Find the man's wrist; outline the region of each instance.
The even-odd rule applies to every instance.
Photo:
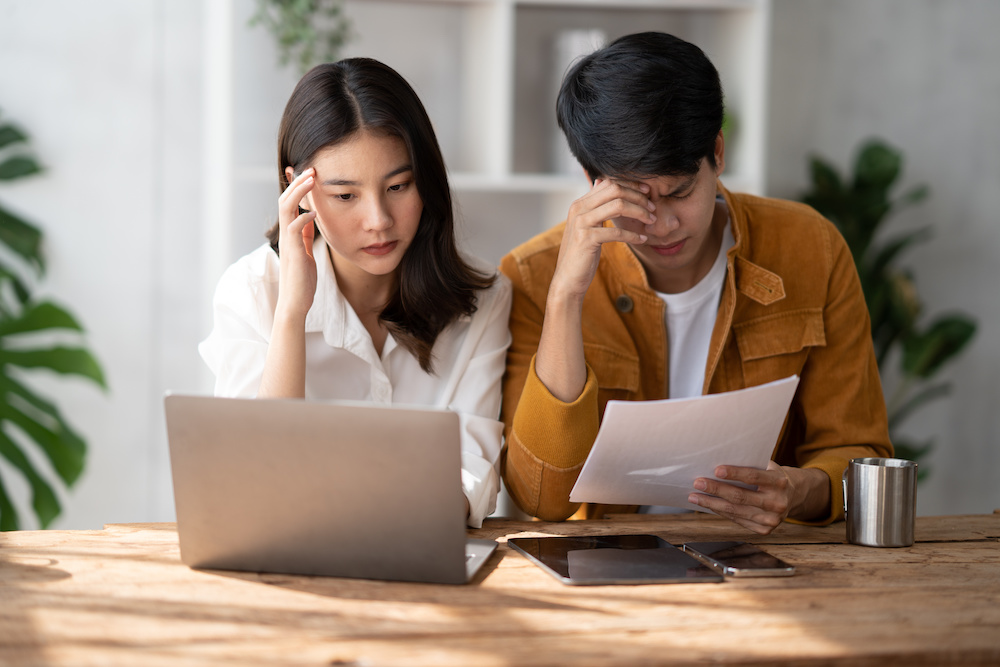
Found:
[[[786,470],[792,481],[795,493],[788,517],[804,521],[814,520],[829,514],[831,501],[830,480],[827,474],[823,470],[816,468],[806,468],[788,467]]]
[[[550,313],[565,315],[576,315],[578,319],[582,311],[585,293],[580,293],[574,290],[561,288],[553,282],[548,291],[546,300],[545,313],[547,318]]]

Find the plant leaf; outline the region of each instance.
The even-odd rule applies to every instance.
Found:
[[[24,475],[32,489],[32,506],[42,528],[46,528],[61,511],[61,507],[52,488],[38,473],[24,454],[2,429],[0,429],[0,454]]]
[[[30,298],[30,293],[27,286],[18,275],[0,263],[0,281],[9,280],[13,288],[19,303],[23,306]]]
[[[11,531],[19,529],[19,519],[17,511],[6,492],[2,477],[0,477],[0,531]]]
[[[29,156],[22,155],[18,155],[9,158],[0,164],[0,180],[13,180],[33,175],[41,172],[42,169],[35,159]]]
[[[17,318],[0,322],[0,336],[55,329],[65,329],[77,331],[82,331],[82,328],[69,312],[49,301],[43,301],[29,306]]]
[[[906,439],[895,439],[893,443],[895,457],[914,461],[918,461],[923,457],[930,453],[933,448],[933,441],[928,441],[921,444],[916,444]]]
[[[952,387],[951,383],[947,382],[942,382],[922,389],[897,408],[893,410],[889,417],[889,431],[894,430],[898,425],[902,421],[919,407],[929,401],[949,395]]]
[[[27,141],[27,136],[16,127],[9,124],[0,126],[0,148],[3,148],[12,144]]]
[[[71,430],[63,428],[64,422],[60,419],[54,419],[44,412],[36,411],[35,417],[28,413],[32,411],[28,405],[28,410],[18,408],[15,404],[4,401],[0,403],[0,421],[4,420],[16,426],[35,442],[46,455],[57,473],[67,487],[71,487],[79,477],[83,470],[86,450],[84,442]],[[39,418],[48,417],[44,425]]]
[[[898,237],[891,241],[887,242],[875,253],[875,257],[869,262],[871,273],[878,275],[884,272],[886,268],[894,261],[901,251],[913,244],[929,240],[932,235],[931,228],[928,226]]]
[[[938,318],[923,332],[914,334],[903,340],[903,370],[908,374],[923,378],[930,378],[949,359],[962,350],[975,334],[976,324],[970,318],[960,315]]]
[[[911,205],[921,202],[929,196],[930,191],[928,186],[924,185],[919,185],[897,199],[896,204],[896,208]]]
[[[810,170],[815,193],[822,196],[841,195],[845,191],[839,175],[835,167],[818,156],[813,156],[810,160]]]
[[[917,481],[921,482],[928,478],[930,471],[926,464],[919,462],[933,450],[935,441],[931,440],[919,444],[905,439],[897,439],[893,438],[894,457],[907,460],[916,461],[918,464]]]
[[[42,232],[38,228],[9,212],[0,205],[0,242],[7,246],[13,251],[34,266],[39,275],[43,275],[45,266],[41,250]]]
[[[63,374],[77,375],[91,380],[103,388],[108,389],[100,365],[88,350],[81,348],[69,348],[58,346],[46,349],[28,350],[20,350],[0,349],[0,365],[10,364],[24,368],[44,368]]]
[[[870,140],[862,146],[855,163],[855,177],[854,181],[856,189],[874,189],[886,191],[897,178],[901,170],[902,158],[899,152],[880,140]]]

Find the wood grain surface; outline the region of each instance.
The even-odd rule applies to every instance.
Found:
[[[501,545],[471,585],[453,586],[267,574],[193,570],[181,564],[174,524],[110,525],[95,531],[29,531],[0,534],[0,665],[412,665],[416,666],[501,665],[815,664],[872,665],[1000,664],[1000,514],[987,515],[917,518],[916,545],[899,549],[877,549],[846,544],[844,523],[821,528],[786,524],[766,538],[751,535],[725,520],[710,515],[616,516],[606,520],[551,523],[490,520],[471,536],[496,539]],[[736,539],[754,542],[798,567],[791,578],[726,579],[724,583],[580,587],[564,586],[504,544],[514,536],[652,533],[672,542]]]

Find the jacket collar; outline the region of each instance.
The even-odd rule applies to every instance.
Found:
[[[733,247],[727,252],[727,263],[730,274],[734,277],[735,289],[751,299],[763,305],[769,305],[784,298],[786,294],[781,276],[754,263],[750,258],[750,250],[749,227],[746,210],[741,200],[734,197],[723,185],[721,181],[717,181],[717,192],[721,194],[727,205],[729,212],[731,227],[735,242]]]

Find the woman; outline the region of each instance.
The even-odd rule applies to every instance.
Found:
[[[398,73],[375,60],[358,58],[318,66],[303,76],[290,97],[279,128],[279,222],[267,233],[270,242],[236,262],[222,276],[214,300],[215,328],[198,349],[216,376],[216,395],[273,398],[345,399],[430,406],[455,410],[462,421],[462,481],[469,525],[477,527],[494,508],[499,482],[497,471],[502,425],[499,421],[500,386],[510,337],[507,326],[511,295],[509,282],[490,267],[472,267],[457,253],[451,197],[443,160],[429,118],[414,91]]]

